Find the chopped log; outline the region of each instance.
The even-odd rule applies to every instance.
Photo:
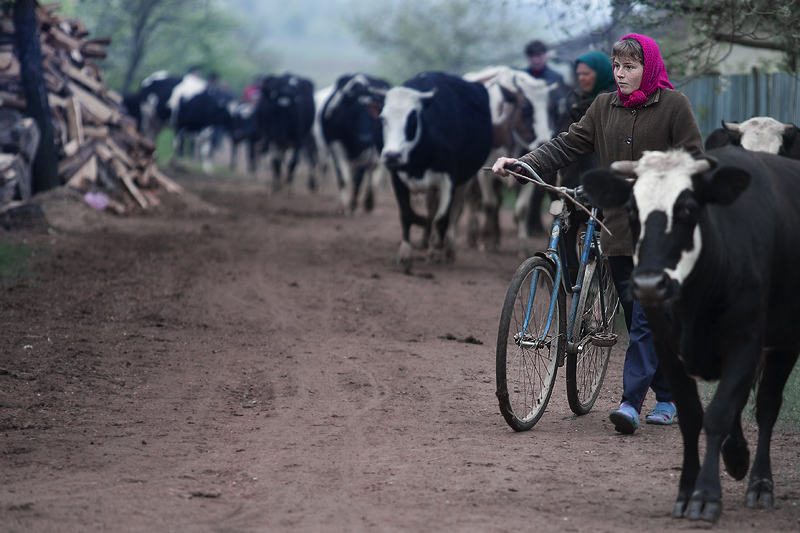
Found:
[[[66,115],[68,124],[69,140],[77,140],[79,145],[82,145],[85,141],[85,137],[83,127],[83,122],[80,103],[78,101],[73,95],[67,98]]]
[[[76,171],[69,179],[66,184],[72,187],[85,192],[89,190],[90,183],[96,183],[98,170],[97,157],[96,155],[92,155],[85,164]]]
[[[27,106],[26,101],[21,95],[11,93],[4,91],[0,91],[0,106],[6,106],[11,107],[16,109],[25,110]]]
[[[84,165],[89,158],[95,155],[94,143],[87,142],[81,147],[75,155],[62,159],[58,164],[58,173],[62,181],[65,182],[79,169]]]
[[[108,123],[115,124],[119,122],[121,113],[118,110],[114,109],[92,94],[84,89],[74,82],[68,82],[67,85],[71,93],[76,96],[85,110],[98,119],[102,125]]]
[[[147,199],[133,182],[131,174],[136,174],[133,172],[129,172],[120,177],[121,179],[130,193],[139,204],[142,208],[147,209],[149,206]]]
[[[73,80],[78,82],[85,86],[87,89],[96,93],[103,93],[105,89],[102,83],[85,73],[80,69],[74,67],[70,64],[62,61],[60,67],[63,72]]]
[[[97,139],[104,139],[110,135],[110,131],[108,126],[91,126],[87,125],[83,127],[84,133],[87,137],[91,137]]]
[[[153,176],[169,193],[178,194],[183,193],[182,187],[170,179],[162,173],[157,169],[153,172]]]
[[[135,167],[136,163],[128,157],[124,150],[122,150],[112,138],[109,137],[105,140],[108,146],[117,156],[124,164],[131,168]]]

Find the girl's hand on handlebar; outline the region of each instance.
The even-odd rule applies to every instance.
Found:
[[[509,176],[508,172],[506,171],[506,167],[512,165],[518,161],[517,159],[513,158],[503,157],[499,157],[492,167],[492,171],[497,174],[505,177]]]

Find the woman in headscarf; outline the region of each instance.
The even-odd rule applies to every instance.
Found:
[[[580,120],[590,105],[599,94],[609,92],[615,92],[617,88],[614,78],[612,63],[607,54],[599,51],[592,51],[579,56],[575,61],[576,75],[580,89],[579,100],[568,107],[574,122]]]
[[[643,35],[630,34],[617,41],[612,50],[612,62],[616,91],[597,95],[582,118],[563,133],[518,159],[530,165],[538,175],[556,171],[595,153],[600,168],[609,168],[613,162],[623,160],[638,160],[645,151],[665,151],[672,148],[682,148],[695,155],[703,152],[702,140],[689,100],[670,83],[658,46],[652,39]],[[622,299],[622,304],[630,335],[623,371],[623,392],[620,407],[609,415],[618,433],[631,434],[639,427],[639,415],[649,387],[655,391],[657,402],[653,411],[646,416],[646,422],[665,425],[674,422],[675,407],[665,378],[659,369],[651,332],[640,304],[626,298],[630,291],[625,290],[633,268],[631,232],[627,216],[622,210],[605,210],[604,223],[613,234],[601,233],[601,247],[609,259],[616,288]],[[519,160],[501,156],[492,167],[494,172],[506,177],[505,167]]]

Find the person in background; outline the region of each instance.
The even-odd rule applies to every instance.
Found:
[[[612,65],[617,88],[616,92],[597,94],[582,119],[563,133],[520,158],[538,174],[557,171],[594,152],[601,168],[609,168],[612,162],[623,160],[638,160],[645,151],[665,151],[672,148],[682,148],[695,155],[703,152],[702,138],[688,98],[674,89],[670,82],[657,43],[649,37],[638,34],[628,34],[618,41],[612,49]],[[625,210],[604,210],[604,223],[613,234],[602,232],[600,244],[605,255],[609,257],[611,271],[623,308],[630,335],[623,371],[623,392],[619,409],[612,412],[609,417],[617,432],[631,435],[639,426],[639,414],[649,387],[654,390],[657,402],[653,411],[645,417],[648,423],[665,425],[673,422],[676,411],[665,377],[659,368],[651,332],[641,305],[625,297],[633,265],[632,234]],[[502,176],[507,176],[506,166],[515,164],[519,159],[500,156],[491,169]]]
[[[565,83],[563,75],[549,67],[547,57],[549,48],[540,40],[533,40],[526,44],[524,51],[529,66],[524,70],[533,77],[541,80],[549,86],[556,85],[549,93],[548,113],[550,118],[550,125],[553,131],[558,131],[558,118],[564,115],[565,98],[571,87]],[[540,234],[545,232],[541,218],[541,209],[544,191],[537,188],[533,193],[531,207],[528,211],[528,218],[525,222],[530,234]],[[530,104],[526,104],[521,111],[521,119],[528,122],[532,119],[533,108]],[[556,176],[541,176],[549,183],[555,183]]]
[[[547,61],[547,56],[548,48],[541,40],[535,40],[528,43],[525,48],[525,52],[528,62],[527,72],[536,79],[541,79],[549,85],[553,83],[557,83],[561,86],[566,85],[563,76],[548,66]]]
[[[573,122],[580,120],[596,97],[602,93],[615,92],[617,88],[611,61],[608,55],[599,51],[590,51],[578,57],[575,61],[575,69],[579,91],[576,91],[578,97],[567,107]]]
[[[261,88],[263,81],[263,76],[257,76],[252,83],[245,88],[242,95],[241,102],[243,104],[254,104],[260,99],[261,93]]]

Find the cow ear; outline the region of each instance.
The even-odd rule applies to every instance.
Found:
[[[698,189],[701,199],[704,203],[715,203],[721,205],[728,205],[734,202],[750,184],[751,178],[750,173],[740,167],[719,167],[716,171],[710,174],[704,174],[699,177],[699,185]]]
[[[791,145],[795,138],[798,132],[798,128],[793,124],[789,123],[783,125],[784,128],[782,133],[783,141],[783,145]]]
[[[581,177],[581,182],[592,203],[603,209],[616,208],[623,206],[629,200],[633,183],[626,180],[613,174],[607,170],[603,169],[595,169],[584,173]]]

